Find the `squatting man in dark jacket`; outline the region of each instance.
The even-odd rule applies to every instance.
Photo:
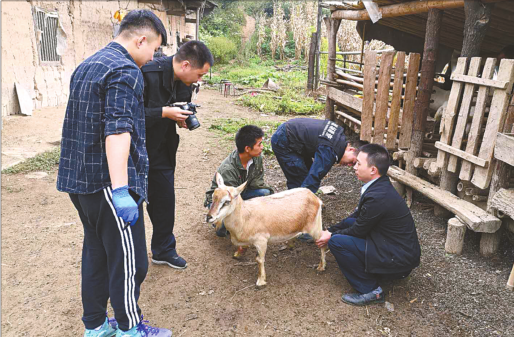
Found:
[[[356,211],[347,218],[323,232],[321,238],[315,242],[320,247],[327,245],[335,257],[340,269],[357,293],[346,294],[342,296],[342,301],[346,303],[359,306],[384,302],[384,295],[378,281],[386,279],[391,280],[407,277],[413,269],[419,265],[421,252],[414,221],[410,212],[403,198],[395,190],[386,174],[390,164],[389,154],[385,148],[376,144],[369,144],[360,147],[354,170],[358,178],[365,184],[361,189],[361,197]]]
[[[199,41],[190,41],[181,46],[177,53],[173,56],[158,58],[142,67],[145,84],[144,93],[144,98],[147,141],[146,145],[149,161],[148,184],[148,202],[147,210],[153,226],[153,233],[151,242],[152,264],[163,264],[178,269],[183,269],[187,267],[186,261],[176,253],[176,240],[173,232],[175,220],[175,203],[174,176],[176,164],[176,154],[179,142],[176,126],[186,127],[185,121],[192,112],[176,107],[171,107],[172,103],[183,102],[190,102],[192,95],[191,85],[199,81],[209,70],[213,63],[213,57],[206,45]]]

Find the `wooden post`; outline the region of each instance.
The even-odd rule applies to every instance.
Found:
[[[313,89],[314,81],[314,75],[315,59],[316,51],[317,33],[312,33],[311,37],[311,41],[309,53],[308,71],[307,88],[307,93],[308,95],[312,93]]]
[[[364,63],[364,56],[365,38],[366,28],[366,24],[364,24],[363,27],[362,42],[361,46],[360,63],[361,63],[359,67],[362,72],[362,67]]]
[[[421,69],[421,74],[417,98],[414,109],[411,140],[409,152],[406,163],[406,171],[416,176],[417,170],[413,165],[413,159],[421,156],[425,131],[425,127],[435,74],[435,65],[439,44],[440,30],[444,11],[437,9],[430,9],[428,13],[428,18],[426,28],[424,51]],[[412,204],[412,188],[407,189],[407,203]]]
[[[199,33],[200,17],[200,8],[197,8],[196,13],[196,24],[195,28],[196,40],[199,40]]]
[[[329,40],[328,38],[328,42],[329,43],[328,50],[327,73],[327,81],[334,81],[335,64],[337,45],[337,34],[341,21],[336,19],[328,18],[327,27]],[[335,122],[335,116],[334,109],[335,101],[327,97],[326,101],[325,118]]]
[[[317,27],[316,33],[317,35],[316,45],[315,58],[315,67],[314,90],[318,90],[319,80],[319,69],[320,65],[319,58],[319,54],[321,43],[321,30],[322,12],[322,8],[320,5],[320,1],[318,1]]]
[[[450,254],[461,254],[463,249],[464,239],[465,233],[467,229],[465,223],[461,222],[459,218],[456,217],[449,219],[448,223],[447,236],[445,244],[445,251]]]
[[[513,267],[511,271],[510,276],[507,283],[506,288],[511,291],[514,291],[514,264]]]
[[[483,40],[486,35],[487,29],[490,23],[490,16],[495,4],[494,3],[484,4],[479,1],[464,1],[465,22],[464,29],[464,39],[461,54],[462,57],[474,57],[479,56],[482,43]]]

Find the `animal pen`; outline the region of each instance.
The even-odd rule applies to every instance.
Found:
[[[514,78],[514,60],[505,58],[498,62],[496,57],[502,48],[514,42],[514,2],[496,0],[468,1],[459,0],[433,1],[376,0],[371,1],[326,1],[321,5],[330,8],[331,14],[325,21],[329,40],[327,78],[320,81],[327,86],[326,117],[360,134],[360,139],[383,145],[391,152],[396,165],[391,166],[388,173],[399,190],[404,191],[409,207],[412,202],[412,191],[417,191],[435,202],[434,213],[450,217],[445,248],[448,253],[461,254],[466,230],[481,233],[480,252],[486,257],[497,250],[502,230],[514,231],[514,100],[512,93]],[[359,21],[356,28],[364,41],[383,35],[383,41],[402,51],[361,51],[360,62],[347,62],[345,53],[336,53],[337,31],[343,19]],[[430,109],[431,99],[435,89],[434,82],[443,76],[450,91],[446,104],[436,113]],[[459,51],[460,57],[453,64],[443,56],[450,56],[453,50]],[[442,60],[450,64],[444,75],[436,72]],[[514,287],[514,267],[506,287]],[[399,40],[414,41],[409,45]],[[416,41],[421,41],[420,47],[416,46]]]

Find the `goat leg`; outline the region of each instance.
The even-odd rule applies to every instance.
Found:
[[[318,271],[325,271],[326,267],[326,254],[327,246],[325,246],[320,248],[321,252],[321,260],[317,268]]]
[[[266,285],[266,275],[264,266],[265,260],[265,256],[267,248],[267,240],[262,239],[264,240],[259,240],[254,243],[255,248],[256,247],[258,254],[259,255],[255,258],[259,266],[259,270],[258,279],[256,284],[259,288]]]

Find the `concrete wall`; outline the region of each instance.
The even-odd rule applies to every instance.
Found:
[[[29,1],[3,0],[2,5],[2,116],[20,113],[20,109],[15,89],[15,82],[20,83],[29,93],[32,98],[34,110],[44,107],[63,105],[67,103],[70,77],[78,64],[111,41],[113,32],[114,13],[119,9],[148,8],[149,4],[136,1],[119,0],[101,1],[76,0],[64,1],[41,1],[35,0]],[[39,62],[39,53],[32,13],[32,6],[36,6],[58,12],[60,20],[67,36],[67,47],[60,64],[46,65]],[[175,31],[179,30],[181,40],[186,34],[195,35],[194,25],[185,23],[185,17],[170,16],[161,11],[154,11],[161,19],[167,28],[170,45],[164,48],[164,52],[171,55],[177,51]]]

